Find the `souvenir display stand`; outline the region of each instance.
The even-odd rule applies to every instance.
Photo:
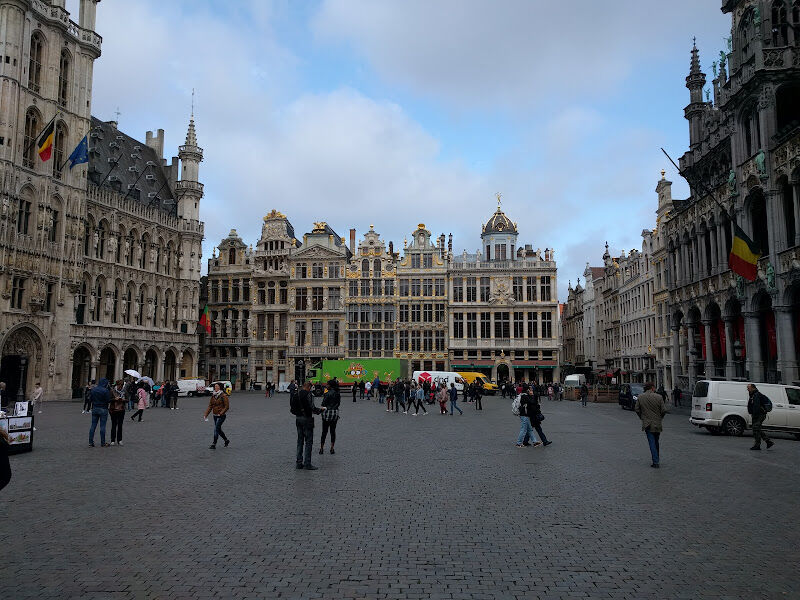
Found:
[[[4,430],[8,435],[10,448],[8,453],[16,453],[32,451],[33,447],[34,421],[34,417],[32,407],[30,402],[17,402],[12,405],[9,405],[7,413],[0,413],[0,429]]]

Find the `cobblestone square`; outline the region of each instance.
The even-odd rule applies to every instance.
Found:
[[[1,598],[161,599],[242,598],[793,598],[797,589],[796,562],[800,559],[796,496],[800,442],[779,434],[773,451],[750,452],[747,438],[713,437],[690,426],[685,415],[668,415],[662,442],[662,469],[651,469],[646,441],[635,415],[612,405],[544,402],[546,434],[555,442],[547,448],[514,448],[518,425],[507,400],[487,397],[483,413],[467,404],[462,416],[392,414],[373,401],[344,402],[335,455],[313,455],[318,472],[294,469],[295,429],[285,393],[271,399],[235,392],[225,429],[233,442],[228,448],[208,449],[213,427],[201,419],[205,399],[181,399],[178,412],[154,407],[139,424],[125,418],[124,447],[87,447],[88,418],[75,403],[53,403],[38,416],[34,452],[12,457],[13,480],[3,492],[3,559],[0,568]]]

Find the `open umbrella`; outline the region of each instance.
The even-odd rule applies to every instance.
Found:
[[[143,376],[138,379],[137,383],[140,382],[144,381],[145,382],[152,387],[153,385],[154,387],[155,383],[153,379],[148,376]]]
[[[141,374],[137,371],[133,369],[127,369],[129,370],[125,370],[125,374],[129,375],[138,379],[139,379],[141,378]]]

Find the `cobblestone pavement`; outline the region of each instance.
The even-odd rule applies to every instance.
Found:
[[[515,448],[518,425],[507,400],[487,397],[483,413],[466,404],[464,416],[441,416],[429,408],[428,416],[388,414],[376,402],[344,400],[336,455],[313,456],[318,472],[294,469],[295,427],[284,393],[272,399],[238,392],[224,427],[232,440],[231,447],[208,450],[213,426],[201,420],[204,399],[180,399],[180,410],[149,409],[142,423],[125,422],[125,447],[87,448],[88,416],[80,414],[80,404],[49,404],[38,417],[34,452],[12,457],[13,479],[1,497],[0,598],[13,600],[53,598],[114,599],[295,598],[413,599],[580,598],[797,598],[800,537],[797,503],[800,442],[779,435],[773,451],[750,452],[750,439],[711,436],[690,426],[686,416],[668,415],[662,441],[662,469],[651,469],[647,445],[636,416],[613,405],[544,402],[546,434],[555,442],[547,448]]]

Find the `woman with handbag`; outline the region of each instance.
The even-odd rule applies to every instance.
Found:
[[[225,448],[229,445],[230,441],[222,430],[222,425],[226,418],[229,407],[229,398],[222,389],[220,383],[215,383],[208,407],[203,417],[207,421],[208,414],[213,412],[214,426],[214,432],[213,441],[208,449],[216,449],[216,444],[219,437],[223,438]]]
[[[109,405],[109,414],[111,421],[111,445],[123,446],[122,437],[122,433],[125,411],[125,407],[127,402],[124,396],[122,380],[117,380],[116,384],[111,390],[112,400]]]
[[[534,393],[532,396],[532,403],[529,407],[531,425],[538,435],[541,441],[543,446],[548,446],[553,442],[548,440],[541,427],[541,423],[545,418],[541,411],[541,407],[539,399]]]

